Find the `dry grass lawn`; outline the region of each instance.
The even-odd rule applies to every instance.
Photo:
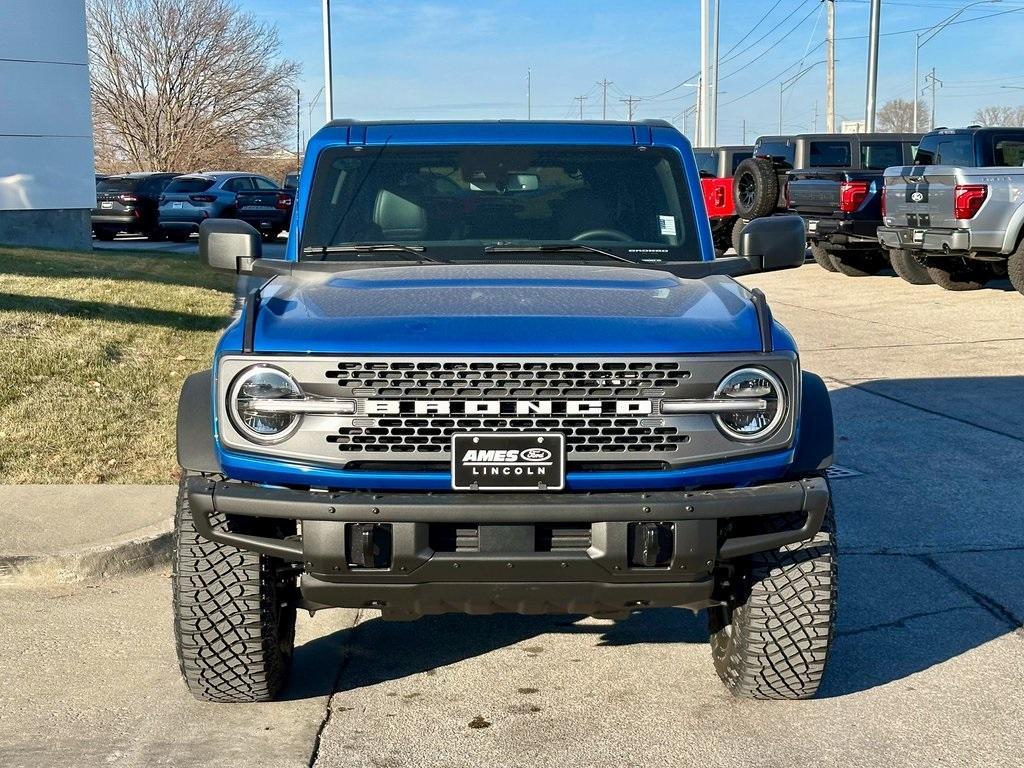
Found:
[[[175,480],[174,429],[177,396],[185,376],[208,366],[219,330],[227,323],[232,303],[232,277],[213,273],[194,257],[120,252],[71,253],[0,247],[0,483],[167,483]]]

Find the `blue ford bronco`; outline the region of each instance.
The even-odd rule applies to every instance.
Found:
[[[832,459],[833,429],[829,395],[821,379],[801,369],[793,338],[772,316],[763,292],[744,288],[732,276],[801,265],[806,250],[800,217],[763,217],[744,228],[738,254],[716,259],[693,152],[685,137],[666,122],[335,122],[310,141],[284,260],[262,258],[260,233],[238,220],[209,220],[200,227],[200,255],[210,265],[261,281],[218,343],[212,367],[185,381],[178,412],[178,458],[183,474],[176,514],[173,589],[178,658],[187,687],[201,700],[271,700],[286,686],[293,654],[296,611],[343,607],[381,610],[384,619],[408,620],[435,613],[565,613],[619,618],[655,606],[707,610],[713,664],[732,693],[755,698],[804,698],[815,694],[826,666],[835,620],[837,562],[831,495],[824,472]]]

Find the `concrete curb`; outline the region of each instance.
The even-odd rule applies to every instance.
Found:
[[[58,583],[69,583],[101,578],[138,574],[169,563],[172,549],[172,523],[168,521],[133,531],[123,538],[100,545],[51,554],[27,555],[0,555],[0,587],[22,587]]]

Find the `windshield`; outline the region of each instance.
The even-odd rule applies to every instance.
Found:
[[[569,243],[588,245],[631,260],[700,260],[694,218],[679,154],[673,150],[647,147],[579,147],[563,146],[385,147],[345,147],[325,150],[318,160],[302,236],[305,258],[338,258],[314,251],[327,246],[387,244],[422,247],[426,255],[450,260],[507,260],[507,251],[521,245],[530,259],[569,260],[579,253],[540,251],[541,246]],[[588,257],[601,258],[591,250]]]

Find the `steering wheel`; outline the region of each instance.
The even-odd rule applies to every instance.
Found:
[[[591,229],[580,233],[571,238],[572,241],[597,240],[614,240],[624,242],[632,242],[634,238],[627,234],[621,231],[612,229]]]

